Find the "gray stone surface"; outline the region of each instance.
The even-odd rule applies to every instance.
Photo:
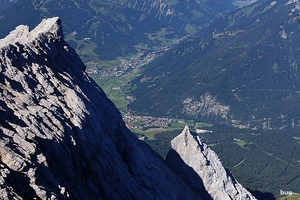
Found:
[[[162,158],[143,142],[138,140],[126,127],[118,110],[97,85],[84,71],[86,67],[75,52],[63,39],[63,34],[60,20],[56,17],[42,21],[34,30],[30,31],[27,26],[20,25],[6,37],[0,41],[0,173],[0,199],[107,199],[111,200],[116,199],[178,200],[187,199],[225,199],[230,197],[243,200],[249,194],[238,184],[230,184],[234,181],[226,173],[216,155],[186,129],[171,144],[177,152],[167,167]],[[179,165],[186,172],[185,177],[176,169]]]
[[[84,71],[85,67],[75,52],[63,39],[63,34],[59,18],[50,18],[42,21],[34,30],[30,31],[27,26],[20,25],[6,37],[0,41],[0,137],[0,199],[91,199],[201,199],[197,193],[193,191],[173,172],[167,167],[162,159],[148,146],[134,136],[126,127],[118,110],[97,85]]]
[[[188,185],[192,185],[199,190],[206,191],[213,199],[218,200],[232,200],[230,199],[246,200],[255,199],[250,192],[246,190],[243,186],[236,181],[232,174],[224,168],[221,162],[215,152],[210,149],[200,138],[196,133],[191,132],[187,126],[186,126],[180,135],[174,138],[171,142],[172,149],[167,156],[166,161],[171,168],[179,175],[185,180]],[[187,177],[187,167],[183,168],[182,165],[186,165],[190,167],[196,175],[197,174],[200,178],[201,182],[195,180],[195,176],[193,177]],[[178,161],[175,164],[174,160]],[[195,184],[197,181],[198,185]]]

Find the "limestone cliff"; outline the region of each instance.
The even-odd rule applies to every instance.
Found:
[[[196,190],[204,190],[200,188],[204,188],[212,198],[216,200],[232,200],[230,199],[246,200],[255,199],[242,185],[238,183],[229,171],[225,170],[221,162],[215,152],[210,149],[200,138],[198,135],[190,131],[188,127],[186,126],[182,133],[172,140],[171,143],[172,148],[169,152],[167,156],[166,160],[169,166],[178,174],[190,185]],[[200,177],[203,183],[197,185],[193,184],[198,181],[194,177],[186,175],[192,173],[188,171],[192,171]]]
[[[52,18],[43,21],[31,32],[27,26],[20,25],[6,37],[0,41],[0,117],[0,199],[91,199],[201,199],[201,194],[194,192],[174,173],[165,165],[163,160],[149,147],[134,136],[126,127],[118,110],[94,81],[89,78],[84,71],[85,67],[75,52],[63,39],[63,34],[59,18]]]
[[[195,163],[201,164],[195,170],[200,176],[191,171],[184,177],[177,173],[175,166],[191,169],[181,161],[168,167],[162,158],[143,142],[138,140],[126,127],[118,110],[94,81],[90,79],[84,71],[85,66],[72,48],[64,41],[60,18],[45,19],[31,32],[27,26],[19,26],[0,42],[0,199],[123,199],[156,199],[160,200],[173,199],[210,199],[223,196],[239,197],[238,192],[250,196],[239,184],[229,185],[234,179],[227,176],[215,154],[204,146],[198,145],[200,141],[186,131],[177,138],[183,138],[184,143],[173,141],[173,147],[183,158],[185,162],[193,167]],[[186,177],[193,177],[194,183],[188,182]],[[186,159],[187,150],[190,150],[190,158]],[[201,162],[210,162],[207,166]],[[199,151],[201,147],[206,151]],[[222,183],[226,186],[223,190]]]

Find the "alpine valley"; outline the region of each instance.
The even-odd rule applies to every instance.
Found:
[[[71,1],[67,0],[57,1],[53,1],[18,0],[17,2],[4,11],[0,20],[1,28],[0,33],[0,37],[3,37],[16,26],[20,24],[26,24],[33,28],[42,19],[46,17],[60,16],[64,25],[65,36],[67,41],[74,47],[85,62],[91,61],[94,63],[101,60],[113,60],[120,56],[125,56],[142,51],[153,50],[172,43],[176,40],[196,32],[201,28],[207,25],[214,19],[237,8],[238,7],[233,5],[231,0],[185,0],[181,1],[173,0],[148,0],[144,1],[128,0],[113,0]]]
[[[131,82],[131,88],[137,88],[130,93],[136,99],[130,105],[131,110],[142,115],[158,116],[162,117],[192,119],[196,128],[198,123],[212,123],[215,127],[207,127],[211,132],[201,134],[203,139],[217,152],[226,167],[230,169],[241,182],[249,187],[270,192],[279,195],[281,190],[299,192],[300,185],[299,162],[300,149],[299,142],[300,110],[299,102],[300,98],[299,63],[300,52],[299,47],[300,22],[299,17],[300,1],[286,1],[265,1],[255,3],[220,18],[194,36],[188,38],[153,61],[143,67],[143,74]],[[147,142],[164,154],[160,147],[165,141],[174,137],[171,133],[157,134],[155,140]],[[251,178],[245,174],[251,174]]]
[[[299,107],[300,93],[299,70],[300,0],[245,0],[134,0],[69,0],[51,1],[22,0],[12,1],[0,0],[0,38],[7,36],[1,43],[0,111],[1,115],[0,164],[0,199],[22,198],[59,199],[142,199],[179,199],[254,199],[247,189],[259,199],[267,200],[281,194],[300,193],[300,124]],[[136,134],[166,159],[164,160],[142,142],[136,139],[123,122],[120,114],[96,83],[101,86],[122,113],[148,119],[164,119],[172,124],[162,128],[153,124]],[[149,134],[151,128],[160,130],[159,134]],[[55,17],[44,21],[31,31],[43,18]],[[138,127],[142,122],[137,120],[133,125]],[[16,27],[21,24],[27,24],[30,28],[24,26]],[[18,181],[25,186],[20,188]],[[96,81],[91,80],[87,73]]]
[[[268,1],[256,3],[228,15],[217,20],[194,37],[189,38],[159,58],[144,67],[143,75],[132,82],[138,88],[132,92],[136,99],[130,106],[132,110],[155,116],[170,116],[203,120],[204,119],[241,128],[254,129],[275,129],[294,128],[300,126],[299,108],[300,92],[299,70],[300,58],[299,40],[300,26],[299,13],[300,5],[298,1],[290,1]]]
[[[28,26],[20,25],[6,37],[0,40],[0,92],[0,126],[0,199],[110,199],[162,199],[193,199],[198,200],[205,199],[228,200],[232,199],[255,200],[256,198],[236,180],[230,172],[223,167],[217,155],[194,133],[187,126],[172,142],[172,147],[165,161],[145,143],[139,140],[125,125],[120,113],[97,84],[84,72],[86,68],[74,50],[64,40],[61,22],[58,17],[45,19],[31,31]]]

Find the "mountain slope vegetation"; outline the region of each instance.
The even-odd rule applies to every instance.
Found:
[[[232,5],[232,1],[220,0],[214,0],[210,1],[200,0],[183,1],[167,0],[160,1],[156,0],[138,1],[128,0],[130,1],[118,0],[95,0],[85,1],[79,0],[69,1],[65,0],[59,1],[30,1],[20,0],[5,11],[0,19],[1,30],[0,31],[0,37],[3,37],[16,26],[20,24],[27,24],[31,27],[45,17],[59,16],[63,20],[66,40],[74,47],[86,63],[89,61],[98,62],[105,60],[111,60],[115,59],[119,56],[126,56],[132,53],[143,50],[152,50],[170,44],[176,40],[189,34],[193,34],[216,18],[237,8]]]
[[[143,75],[137,78],[131,83],[138,88],[132,92],[136,99],[130,106],[132,110],[151,115],[164,116],[188,117],[194,119],[211,120],[243,128],[264,129],[292,127],[299,126],[299,112],[300,86],[298,77],[299,53],[299,1],[266,1],[256,3],[239,10],[217,20],[194,37],[189,38],[151,63],[144,67]]]

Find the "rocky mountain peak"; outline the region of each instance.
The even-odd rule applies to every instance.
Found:
[[[175,162],[173,167],[168,167],[163,159],[148,146],[127,129],[118,110],[93,80],[89,78],[85,72],[85,66],[76,53],[63,39],[61,26],[59,18],[50,18],[42,21],[36,28],[31,31],[25,26],[19,26],[5,38],[1,40],[0,51],[0,186],[0,199],[131,199],[211,199],[217,189],[213,190],[207,186],[207,181],[212,180],[211,185],[218,187],[222,179],[218,180],[219,173],[212,168],[205,167],[200,174],[204,177],[203,185],[200,177],[192,173],[185,176],[197,178],[195,187],[188,183],[182,175],[170,169],[179,164]],[[199,152],[193,141],[191,134],[182,134],[178,137],[186,140],[178,154],[186,155],[186,147],[191,147],[190,155],[196,159],[201,159],[200,163],[206,159],[199,156]],[[207,155],[212,167],[217,165],[221,170],[221,164],[213,153],[209,149]],[[228,186],[217,195],[224,195],[232,189]],[[180,166],[188,167],[183,161]],[[229,177],[224,183],[229,185]],[[206,190],[206,186],[209,190],[209,195]],[[187,159],[187,163],[192,160]]]
[[[20,26],[7,37],[1,41],[0,58],[0,116],[0,136],[0,193],[1,199],[104,199],[155,199],[153,198],[164,199],[168,197],[180,198],[178,197],[201,199],[184,184],[182,180],[166,167],[162,159],[145,144],[137,139],[126,127],[118,110],[94,81],[89,78],[84,71],[85,67],[73,49],[63,40],[59,18],[52,18],[43,21],[34,30],[30,31],[24,26]]]
[[[181,133],[171,141],[172,150],[168,154],[166,160],[169,165],[178,174],[190,185],[194,186],[194,189],[204,190],[200,188],[204,188],[211,197],[216,200],[247,199],[255,199],[250,192],[245,189],[241,184],[239,184],[230,172],[224,168],[221,162],[216,153],[209,148],[206,143],[204,143],[196,133],[191,132],[187,125]],[[198,181],[192,177],[185,176],[189,170],[189,169],[179,164],[180,160],[186,165],[193,169],[196,174],[201,178],[202,182],[198,182],[198,186],[194,184]]]
[[[28,26],[24,25],[20,25],[16,27],[16,29],[10,32],[10,34],[3,39],[0,40],[0,48],[4,47],[5,46],[15,44],[17,43],[25,45],[26,44],[32,42],[40,37],[40,38],[50,36],[54,40],[58,40],[63,39],[63,33],[60,19],[57,17],[53,17],[55,18],[51,18],[45,19],[35,28],[31,31],[30,31]]]

